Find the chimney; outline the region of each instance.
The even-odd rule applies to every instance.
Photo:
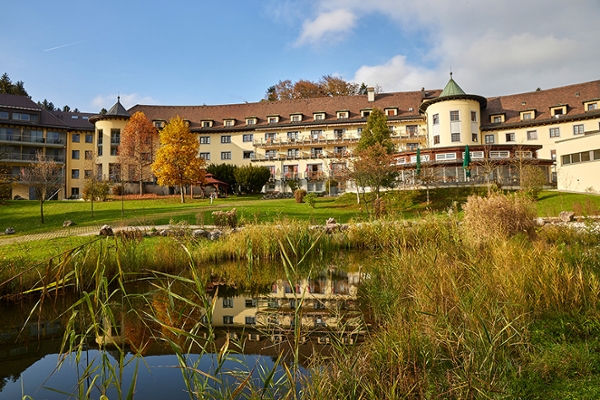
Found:
[[[374,87],[368,87],[367,90],[368,100],[369,102],[373,102],[375,99],[375,91]]]

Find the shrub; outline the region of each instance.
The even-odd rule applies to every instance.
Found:
[[[294,192],[294,196],[297,203],[302,203],[304,199],[307,194],[307,191],[303,189],[296,189]]]
[[[317,194],[310,192],[312,193],[308,193],[304,198],[304,200],[311,208],[315,208],[316,202]]]
[[[212,213],[213,221],[215,225],[221,228],[226,227],[235,228],[237,225],[237,213],[236,208],[231,209],[233,210],[227,211],[215,211]]]
[[[525,231],[528,235],[532,233],[535,225],[536,212],[531,200],[522,196],[510,195],[506,195],[494,193],[487,197],[469,196],[466,203],[463,205],[464,215],[464,219],[463,224],[465,236],[476,242],[482,241],[493,238],[506,238]]]
[[[106,201],[110,190],[110,181],[97,181],[89,179],[84,182],[83,197],[86,200],[91,200],[93,196],[94,200]]]
[[[119,184],[112,187],[112,194],[116,196],[120,196],[124,195],[124,186],[121,184]]]
[[[525,194],[527,196],[536,201],[539,195],[539,194],[547,180],[545,175],[541,168],[537,166],[531,165],[525,165],[520,172],[520,183],[521,189]]]

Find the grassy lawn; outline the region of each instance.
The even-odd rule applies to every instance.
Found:
[[[72,220],[79,226],[96,226],[107,224],[115,226],[138,225],[165,225],[173,221],[183,221],[195,225],[212,224],[212,212],[216,210],[229,210],[236,207],[240,223],[259,222],[268,222],[286,218],[310,221],[317,224],[323,224],[330,216],[343,223],[353,220],[363,220],[369,218],[366,211],[369,205],[357,205],[355,194],[348,194],[337,198],[329,197],[318,198],[314,209],[303,203],[297,204],[294,199],[262,200],[260,195],[250,196],[232,196],[217,200],[211,205],[207,199],[186,199],[186,203],[181,204],[178,197],[168,197],[157,199],[95,202],[93,218],[90,203],[79,201],[49,201],[44,204],[45,224],[40,224],[39,202],[33,201],[8,201],[0,205],[0,232],[12,226],[18,235],[47,232],[63,228],[62,223],[67,220]],[[399,218],[419,218],[423,212],[444,212],[455,204],[460,206],[475,189],[471,188],[449,188],[429,190],[430,203],[428,205],[426,191],[397,191],[386,193],[387,213]],[[576,215],[596,215],[600,207],[600,196],[587,194],[564,193],[553,191],[541,192],[537,205],[538,216],[557,216],[562,210],[575,211]]]

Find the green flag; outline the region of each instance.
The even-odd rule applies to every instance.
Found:
[[[463,169],[464,167],[466,173],[466,177],[470,177],[471,175],[469,165],[471,161],[470,153],[468,144],[467,146],[466,144],[463,160]]]
[[[421,170],[421,163],[420,152],[420,148],[417,148],[416,157],[416,174],[419,175]]]

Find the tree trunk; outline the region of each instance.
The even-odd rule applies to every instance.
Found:
[[[40,209],[41,223],[44,224],[44,215],[43,206],[44,200],[42,199],[44,198],[40,199]]]
[[[139,184],[139,194],[142,195],[143,195],[143,183],[142,179],[140,179]],[[123,192],[124,190],[124,185],[123,187]]]
[[[181,203],[185,203],[184,187],[182,184],[180,187],[181,201]]]

